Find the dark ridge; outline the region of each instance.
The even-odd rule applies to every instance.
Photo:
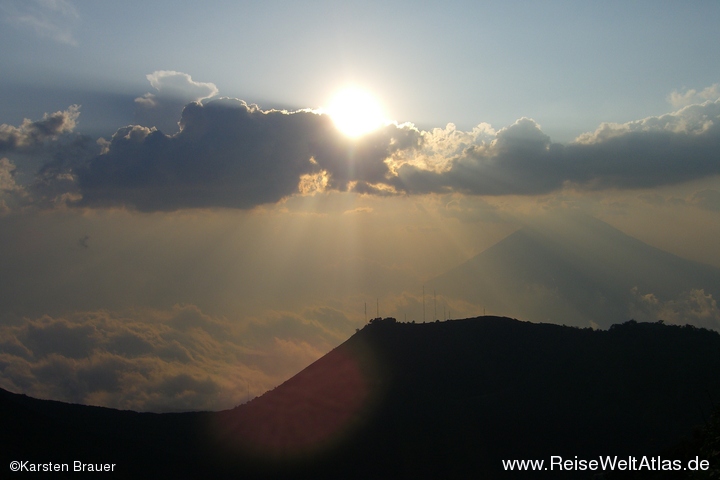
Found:
[[[628,322],[605,331],[524,322],[502,317],[479,318],[422,324],[397,323],[394,319],[377,319],[287,382],[242,406],[216,413],[150,414],[50,402],[0,391],[2,461],[21,460],[68,463],[75,461],[116,463],[112,478],[334,478],[349,479],[442,478],[523,478],[518,472],[503,472],[501,460],[519,459],[550,460],[551,455],[584,459],[611,456],[673,455],[677,458],[700,455],[702,439],[694,436],[710,417],[713,399],[720,402],[720,334],[689,326]],[[563,472],[528,472],[526,478],[592,478],[596,471]]]

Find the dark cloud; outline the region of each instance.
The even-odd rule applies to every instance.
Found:
[[[43,208],[52,208],[58,205],[63,205],[79,197],[76,181],[71,172],[74,168],[85,165],[101,151],[102,143],[94,142],[90,137],[83,135],[69,135],[44,147],[44,153],[50,157],[48,161],[38,168],[31,182],[24,190],[26,197],[20,204],[31,204]],[[28,164],[25,168],[32,168]]]
[[[410,164],[403,165],[398,171],[398,187],[413,194],[417,183],[419,193],[456,191],[464,193],[486,195],[519,194],[536,194],[556,189],[559,185],[550,159],[563,147],[557,144],[551,144],[549,137],[543,133],[535,122],[526,118],[517,121],[514,125],[499,131],[492,142],[468,146],[461,155],[451,160],[447,170],[439,172],[420,171]]]
[[[386,183],[390,172],[385,160],[398,150],[411,148],[419,142],[419,131],[390,125],[358,140],[351,140],[341,135],[327,116],[305,111],[290,113],[279,111],[265,111],[238,100],[222,99],[205,104],[193,103],[186,106],[182,115],[180,132],[172,137],[147,127],[131,126],[118,130],[113,137],[106,153],[95,158],[86,166],[75,169],[82,200],[77,204],[84,207],[125,206],[147,211],[210,207],[250,208],[265,203],[273,203],[298,192],[301,177],[326,173],[329,178],[327,189],[348,190],[357,185]]]
[[[38,357],[43,357],[55,353],[70,358],[82,358],[87,357],[95,346],[95,342],[99,334],[93,325],[74,325],[64,320],[53,321],[48,318],[28,325],[21,338],[24,345]]]
[[[654,129],[629,132],[609,138],[585,144],[577,143],[566,146],[567,180],[589,189],[628,188],[650,188],[658,186],[677,184],[687,181],[714,175],[720,174],[720,123],[716,122],[707,125],[705,130],[698,132],[683,130],[678,131]]]
[[[0,152],[7,153],[10,158],[0,158],[0,197],[0,211],[9,204],[11,210],[30,205],[46,208],[65,203],[77,191],[76,183],[71,174],[72,167],[85,164],[100,152],[100,146],[89,137],[74,133],[80,112],[78,105],[71,105],[68,109],[50,114],[45,114],[41,120],[33,121],[26,119],[17,127],[5,124],[0,125]]]

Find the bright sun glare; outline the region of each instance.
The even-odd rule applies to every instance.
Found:
[[[325,110],[333,120],[336,126],[341,132],[350,137],[357,137],[367,133],[381,126],[384,121],[383,112],[378,102],[371,94],[364,90],[356,88],[347,88],[337,93],[331,100],[329,105]]]

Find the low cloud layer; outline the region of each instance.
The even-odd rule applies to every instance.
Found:
[[[144,411],[180,411],[230,408],[245,401],[249,395],[257,396],[289,377],[347,337],[351,325],[341,312],[326,307],[305,312],[305,316],[276,312],[261,321],[240,322],[207,315],[191,304],[165,310],[138,309],[121,313],[108,311],[80,312],[53,318],[48,316],[0,325],[0,387],[42,398]]]

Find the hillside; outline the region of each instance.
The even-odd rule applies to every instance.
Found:
[[[708,418],[714,399],[720,399],[720,334],[696,328],[630,322],[604,331],[522,322],[497,316],[423,324],[404,324],[377,319],[334,350],[277,388],[235,409],[218,413],[142,414],[36,400],[5,392],[0,395],[3,428],[0,434],[3,461],[20,460],[71,462],[75,460],[117,463],[113,478],[467,478],[517,478],[501,471],[502,459],[546,459],[553,455],[588,458],[604,455],[651,455],[675,451]],[[562,478],[593,478],[585,472],[565,473]]]

